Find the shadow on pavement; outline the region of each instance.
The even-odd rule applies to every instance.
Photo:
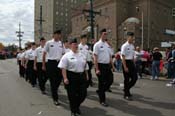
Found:
[[[110,106],[111,107],[115,109],[131,115],[138,116],[164,116],[157,110],[156,110],[149,108],[151,109],[145,108],[140,108],[139,106],[137,107],[133,105],[129,105],[128,102],[128,101],[116,99],[108,98],[107,96],[107,102]],[[146,97],[140,96],[142,95],[134,94],[135,101],[137,101],[148,104],[151,104],[157,107],[159,107],[159,104],[160,106],[161,104],[163,108],[167,106],[163,106],[164,105],[171,105],[169,108],[173,108],[174,106],[174,105],[166,103],[165,104],[163,103],[156,103],[156,101],[154,105],[154,102],[150,102],[142,100],[142,99],[151,100],[152,100],[152,98]],[[97,102],[99,101],[99,99],[97,95],[96,92],[92,91],[89,91],[88,94],[89,96],[86,98]],[[117,94],[122,96],[123,98],[123,94],[119,92],[115,92],[115,93],[112,92],[111,94]],[[167,107],[168,108],[168,106]]]
[[[83,106],[81,107],[82,111],[82,116],[114,116],[116,115],[109,115],[106,113],[108,112],[104,110],[96,107],[92,108],[86,107],[87,106]]]
[[[159,102],[155,101],[156,99],[156,97],[154,101],[149,101],[151,100],[147,101],[149,100],[143,100],[146,98],[138,94],[135,94],[135,96],[136,100],[142,103],[154,106],[155,107],[157,107],[170,110],[175,110],[175,102],[173,103],[163,102]]]
[[[162,113],[156,110],[149,108],[151,109],[142,108],[131,105],[127,104],[129,103],[123,100],[109,99],[108,102],[110,105],[110,107],[112,107],[116,109],[117,110],[119,110],[125,113],[130,114],[136,116],[163,116]]]

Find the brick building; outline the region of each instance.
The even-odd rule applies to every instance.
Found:
[[[165,30],[168,29],[174,31],[175,29],[175,17],[172,16],[172,9],[175,8],[175,1],[173,0],[94,0],[94,10],[97,11],[101,12],[101,16],[96,16],[95,21],[95,37],[99,39],[99,30],[103,28],[105,28],[109,31],[108,37],[112,44],[115,49],[119,48],[126,38],[125,37],[125,33],[128,31],[132,31],[136,33],[136,45],[143,45],[143,49],[151,48],[151,49],[155,46],[161,47],[161,42],[171,42],[175,41],[175,34],[174,36],[165,34]],[[86,15],[79,11],[74,11],[72,17],[72,31],[71,36],[79,37],[82,33],[89,32],[90,28],[86,18]],[[77,8],[86,9],[90,7],[87,5],[81,5]],[[142,36],[143,34],[143,38],[142,40]]]

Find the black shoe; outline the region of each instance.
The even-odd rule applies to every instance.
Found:
[[[77,114],[80,115],[82,114],[80,109],[78,109]]]
[[[57,101],[54,101],[54,105],[59,106],[61,104]]]
[[[91,81],[89,85],[92,87],[93,87],[94,83],[93,85],[93,81],[92,83]]]
[[[125,99],[129,101],[132,101],[133,100],[131,96],[124,96],[124,100]]]
[[[109,107],[107,106],[109,105],[104,102],[100,103],[102,106],[107,107]]]
[[[96,92],[99,96],[99,90],[96,90]]]
[[[75,113],[71,113],[71,116],[82,116],[79,114]]]
[[[112,90],[110,89],[108,89],[107,92],[112,92]]]
[[[44,91],[40,92],[44,95],[46,95],[46,92]]]

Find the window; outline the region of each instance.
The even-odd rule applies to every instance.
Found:
[[[175,17],[175,8],[172,8],[172,16]]]
[[[109,12],[108,11],[108,8],[105,8],[105,13]]]
[[[61,6],[65,5],[63,4],[65,3],[61,2]]]

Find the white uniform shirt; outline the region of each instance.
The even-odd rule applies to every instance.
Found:
[[[36,58],[37,56],[37,61],[38,63],[42,63],[43,59],[43,56],[44,48],[42,48],[41,46],[37,48],[36,47],[35,54],[34,54]],[[47,63],[47,59],[46,57],[46,61]]]
[[[75,53],[73,51],[69,51],[71,52],[66,53],[61,59],[59,64],[58,65],[59,68],[62,68],[67,70],[70,71],[78,73],[81,73],[85,71],[83,70],[88,70],[88,68],[89,68],[87,63],[86,62],[86,58],[83,54],[79,53],[81,52]]]
[[[107,43],[109,49],[111,53],[111,55],[114,55],[114,49]]]
[[[96,43],[95,44],[93,50],[93,54],[97,55],[98,59],[97,58],[98,63],[107,64],[111,63],[110,62],[110,59],[112,55],[111,52],[110,48],[109,50],[109,46],[105,41],[104,43],[101,39]]]
[[[29,60],[34,60],[35,58],[35,50],[30,49],[26,51],[25,58]]]
[[[69,49],[69,48],[65,48],[65,53],[72,51]]]
[[[78,46],[78,48],[79,52],[85,55],[87,60],[87,61],[91,61],[90,57],[89,48],[87,45],[83,45],[81,42]]]
[[[46,43],[45,48],[44,46],[44,51],[47,52],[48,56],[48,59],[51,60],[60,60],[62,56],[65,52],[64,46],[62,42],[60,41],[56,42],[56,40],[55,42],[53,38],[52,40],[51,40],[47,42]]]
[[[133,44],[130,44],[127,42],[123,44],[121,48],[121,55],[124,55],[126,60],[133,60],[135,55],[135,49]]]
[[[142,55],[143,55],[141,52],[135,51],[135,54],[134,59],[137,61],[142,59]]]
[[[25,58],[26,52],[25,50],[23,53],[22,51],[21,57],[24,58]]]
[[[88,50],[87,61],[90,62],[88,61],[93,61],[93,54],[91,50]]]
[[[17,59],[20,60],[22,60],[22,53],[18,53],[17,55]]]

